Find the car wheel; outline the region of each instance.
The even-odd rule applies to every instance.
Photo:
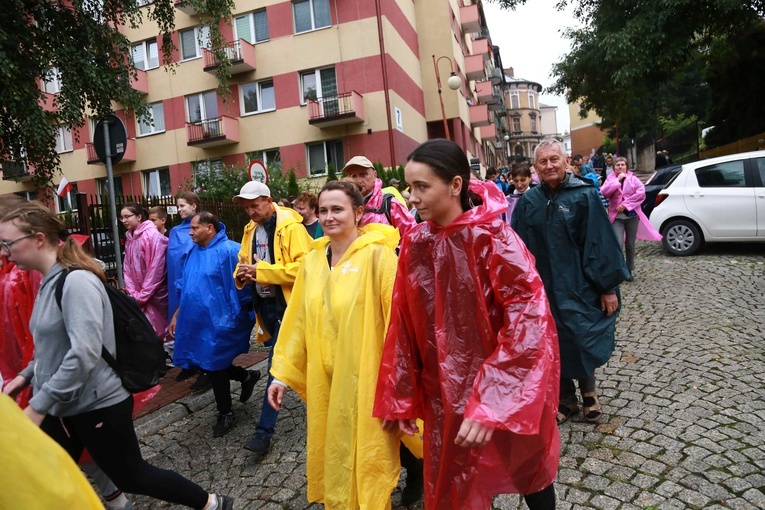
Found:
[[[662,241],[664,248],[672,254],[678,256],[686,256],[691,255],[700,249],[703,245],[703,238],[700,229],[693,223],[684,219],[678,219],[670,222],[666,225],[662,232]]]

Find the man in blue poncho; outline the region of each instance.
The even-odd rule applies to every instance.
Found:
[[[179,305],[168,328],[170,334],[176,337],[173,363],[183,368],[199,367],[208,375],[215,395],[218,417],[213,429],[213,437],[223,436],[234,427],[236,419],[232,411],[232,401],[230,391],[230,379],[241,382],[240,402],[246,402],[252,394],[255,384],[261,376],[260,371],[249,371],[232,363],[236,356],[249,351],[249,341],[252,324],[249,313],[250,292],[237,290],[231,277],[238,260],[237,255],[241,245],[227,239],[225,227],[213,214],[203,211],[192,218],[190,226],[190,236],[195,245],[187,257],[180,282],[181,296]]]

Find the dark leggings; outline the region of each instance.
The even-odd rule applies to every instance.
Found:
[[[47,415],[41,426],[42,430],[62,446],[75,460],[79,459],[83,449],[87,448],[95,462],[120,490],[130,493],[144,495],[194,508],[201,509],[208,503],[208,494],[204,489],[175,472],[158,468],[146,462],[142,457],[132,421],[133,398],[130,396],[123,401],[111,406],[86,412],[75,416],[60,418]]]
[[[526,503],[530,510],[554,510],[556,505],[554,484],[550,484],[547,488],[535,493],[523,496]]]
[[[230,385],[230,381],[233,380],[240,382],[244,382],[247,378],[248,374],[247,370],[239,366],[232,365],[227,369],[216,371],[205,371],[209,378],[211,383],[216,402],[217,411],[221,414],[226,414],[231,412],[232,404]]]

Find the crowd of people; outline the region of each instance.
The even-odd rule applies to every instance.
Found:
[[[239,243],[229,240],[225,226],[189,191],[177,196],[180,224],[165,232],[166,211],[124,203],[119,216],[127,230],[124,268],[125,290],[143,310],[183,379],[200,373],[195,385],[212,388],[218,413],[210,431],[215,438],[229,433],[237,423],[231,393],[231,379],[241,384],[240,403],[248,402],[262,373],[235,365],[235,357],[250,350],[251,331],[268,350],[267,380],[258,423],[244,448],[258,455],[270,451],[285,393],[290,388],[307,404],[307,499],[331,509],[387,509],[403,468],[407,475],[401,503],[410,504],[424,497],[426,509],[487,509],[496,493],[520,493],[531,510],[555,508],[555,484],[560,452],[559,426],[581,411],[586,421],[597,422],[604,413],[594,372],[613,354],[615,324],[621,305],[619,284],[634,277],[634,237],[642,233],[641,184],[620,157],[602,184],[592,167],[568,156],[558,140],[543,140],[535,150],[535,162],[476,178],[461,147],[441,138],[420,144],[407,158],[404,181],[385,188],[369,158],[356,155],[344,166],[344,178],[278,206],[265,183],[248,181],[232,199],[250,219]],[[0,203],[1,296],[19,304],[3,317],[3,391],[76,461],[86,447],[105,481],[95,485],[110,508],[127,508],[121,491],[146,495],[198,509],[232,509],[232,498],[205,490],[179,474],[154,467],[142,458],[132,423],[133,397],[99,353],[102,345],[114,355],[115,338],[102,267],[89,257],[52,213],[39,203]],[[80,268],[65,281],[60,307],[54,295],[55,282],[73,268]]]

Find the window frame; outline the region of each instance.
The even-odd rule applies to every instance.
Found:
[[[139,46],[143,46],[143,50],[145,66],[143,68],[136,66],[136,68],[141,70],[146,71],[158,68],[160,60],[158,50],[158,44],[156,38],[148,39],[131,45],[131,57],[135,66],[135,61],[133,53],[134,49]],[[149,49],[152,44],[156,49],[156,65],[152,66],[150,64],[150,51]]]
[[[520,96],[519,91],[515,90],[516,91],[510,91],[510,109],[520,109]]]
[[[270,29],[268,25],[268,17],[266,8],[262,8],[244,14],[238,15],[234,17],[234,31],[236,40],[243,39],[252,44],[257,44],[269,41],[270,39]],[[253,36],[252,40],[248,40],[239,35],[236,25],[237,20],[244,17],[247,17],[251,35]],[[258,33],[256,30],[255,15],[263,12],[266,16],[266,34],[265,38],[258,40]]]
[[[242,117],[264,113],[271,112],[276,110],[275,90],[273,78],[251,82],[243,84],[239,87],[240,115]],[[256,91],[256,100],[258,108],[252,111],[246,111],[246,108],[244,96],[244,88],[251,85],[255,85]],[[263,84],[270,84],[272,90],[273,98],[273,108],[262,108],[263,103],[262,98]]]
[[[530,90],[529,92],[528,90],[528,100],[529,108],[532,109],[537,109],[536,101],[535,92]]]
[[[166,132],[165,118],[164,113],[164,106],[163,101],[158,101],[153,103],[148,103],[149,112],[151,116],[151,123],[144,124],[141,118],[136,117],[137,129],[137,138],[159,134]],[[162,129],[156,129],[157,124],[156,120],[155,109],[155,105],[160,105],[162,110]],[[142,125],[146,125],[151,128],[151,131],[146,133],[142,132]]]
[[[317,87],[316,88],[316,96],[315,100],[321,99],[324,95],[321,85],[321,71],[323,70],[332,69],[334,73],[334,78],[335,88],[337,91],[337,75],[335,66],[332,65],[299,72],[300,104],[302,105],[306,105],[307,101],[304,84],[304,76],[313,74],[316,80]]]
[[[62,126],[57,126],[56,145],[56,153],[61,154],[73,152],[73,138],[71,130],[69,127],[61,125]],[[61,145],[61,150],[59,150],[59,142]],[[66,146],[67,140],[69,144],[69,147]],[[66,134],[66,133],[68,133],[68,138]]]
[[[337,144],[341,144],[339,146],[341,154],[343,154],[342,139],[333,139],[314,142],[309,142],[305,144],[306,148],[306,166],[308,177],[320,177],[328,174],[328,163],[334,163],[336,171],[340,170],[344,164],[344,162],[339,165],[328,157],[328,153],[331,151],[333,155],[337,155]],[[324,159],[324,168],[322,172],[314,172],[310,163],[310,147],[320,145],[320,143],[323,147]]]
[[[269,166],[273,164],[274,169],[278,169],[281,174],[282,164],[280,148],[278,148],[265,149],[248,152],[245,154],[248,166],[252,161],[257,160],[261,161],[265,166],[267,170],[270,170]]]
[[[210,49],[211,44],[209,27],[206,25],[200,25],[195,27],[186,29],[179,30],[179,53],[181,62],[185,62],[200,58],[202,57],[202,49]],[[195,48],[195,56],[193,57],[184,58],[183,34],[193,30],[194,34]]]
[[[42,90],[47,93],[52,94],[57,94],[61,92],[62,86],[61,74],[57,67],[51,67],[46,74],[46,75],[41,78],[42,86]],[[47,88],[51,86],[56,89],[52,91]]]
[[[142,183],[144,187],[144,194],[147,196],[156,196],[163,197],[172,196],[172,185],[169,171],[169,167],[161,167],[159,168],[151,169],[142,171]],[[156,182],[159,193],[156,195],[151,195],[150,191],[151,189],[151,184],[152,174],[156,174]],[[167,194],[162,194],[162,182],[163,172],[166,173],[167,179]]]
[[[218,118],[220,117],[217,102],[217,92],[214,90],[209,90],[183,96],[186,108],[186,118],[188,123],[193,124],[198,124],[202,122]],[[200,100],[200,119],[196,121],[191,121],[191,111],[189,107],[189,98],[197,96]],[[216,113],[213,117],[208,115],[206,109],[207,107],[203,97],[207,94],[213,94],[215,98],[216,109]]]
[[[694,169],[694,174],[696,178],[697,184],[700,188],[710,188],[714,189],[729,188],[743,188],[750,187],[746,175],[746,161],[742,159],[738,159],[705,166]],[[740,184],[730,185],[725,184],[725,180],[720,184],[707,184],[706,181],[703,185],[701,179],[699,179],[699,174],[705,171],[715,171],[720,172],[721,177],[725,176],[724,172],[727,171],[725,165],[741,163],[741,177]]]
[[[322,26],[317,26],[316,17],[316,11],[314,3],[322,0],[296,0],[291,2],[292,6],[293,30],[294,35],[308,33],[330,27],[332,26],[331,12],[331,8],[329,0],[327,0],[327,11],[329,18],[329,24]],[[298,4],[307,2],[309,4],[310,12],[311,28],[309,29],[298,31],[297,22],[297,18],[295,10],[295,6]]]

